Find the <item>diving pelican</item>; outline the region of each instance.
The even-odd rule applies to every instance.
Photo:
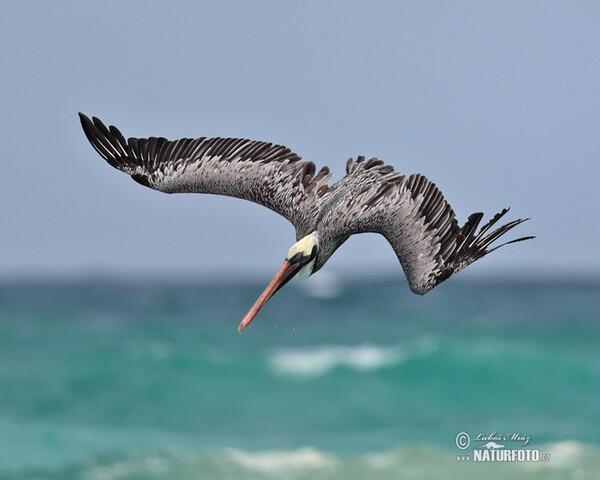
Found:
[[[518,219],[489,231],[507,212],[507,207],[497,214],[477,232],[484,213],[472,213],[461,228],[453,211],[436,185],[421,174],[403,175],[379,159],[359,156],[356,161],[349,159],[346,165],[346,176],[329,186],[332,175],[328,167],[324,167],[315,175],[315,163],[302,161],[299,156],[286,147],[265,142],[231,138],[188,138],[172,141],[159,137],[126,139],[115,126],[106,127],[96,116],[91,119],[80,113],[81,124],[88,139],[97,152],[112,166],[128,174],[137,182],[147,187],[167,193],[205,193],[225,195],[252,201],[273,210],[291,222],[295,228],[297,242],[291,246],[279,271],[242,320],[238,328],[239,333],[250,323],[265,303],[294,276],[304,279],[321,269],[334,252],[353,234],[372,232],[382,234],[391,245],[399,260],[412,291],[422,295],[470,264],[504,245],[534,238],[523,237],[489,248],[498,238],[527,219]]]

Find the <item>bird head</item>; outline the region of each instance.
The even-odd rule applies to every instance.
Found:
[[[306,279],[313,273],[318,250],[318,236],[315,231],[300,240],[290,247],[283,264],[275,276],[255,303],[242,320],[238,328],[238,332],[241,332],[253,319],[265,303],[281,288],[296,275],[301,279]]]

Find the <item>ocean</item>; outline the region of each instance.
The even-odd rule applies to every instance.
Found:
[[[400,278],[347,283],[325,276],[321,281],[293,282],[276,294],[241,335],[236,332],[240,320],[266,285],[233,280],[212,285],[200,282],[100,280],[40,282],[5,282],[0,285],[0,478],[8,480],[285,479],[507,479],[600,479],[600,282],[589,280],[490,280],[453,278],[423,297],[412,294]],[[513,452],[514,459],[488,456],[495,451]],[[536,461],[519,459],[519,450],[538,457]]]

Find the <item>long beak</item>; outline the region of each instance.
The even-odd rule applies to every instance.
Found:
[[[303,264],[297,263],[292,264],[286,259],[281,267],[275,276],[242,320],[238,328],[238,333],[241,333],[244,328],[251,322],[265,303],[272,297],[274,293],[292,278]]]

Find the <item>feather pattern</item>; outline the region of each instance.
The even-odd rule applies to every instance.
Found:
[[[334,197],[333,203],[319,223],[319,235],[329,247],[324,259],[318,258],[315,271],[352,234],[373,232],[382,234],[392,246],[404,270],[410,287],[415,293],[424,294],[449,277],[500,246],[529,239],[535,237],[522,237],[489,250],[489,245],[510,230],[527,219],[518,219],[499,228],[486,236],[483,235],[507,213],[508,208],[496,215],[475,235],[483,214],[478,212],[471,215],[461,228],[453,211],[435,184],[422,175],[414,174],[406,177],[374,157],[366,161],[364,157],[358,157],[356,161],[350,159],[347,164],[347,175],[330,188],[326,197]]]
[[[315,175],[315,165],[311,162],[302,162],[299,156],[286,147],[265,142],[228,138],[187,138],[171,141],[161,137],[151,137],[147,139],[130,138],[126,140],[115,126],[106,127],[97,117],[91,119],[80,113],[81,124],[88,139],[97,152],[112,166],[128,174],[137,182],[145,186],[167,193],[207,193],[225,195],[249,200],[262,205],[285,217],[299,230],[305,231],[314,216],[310,207],[326,192],[328,183],[332,176],[326,166]]]
[[[524,236],[490,248],[497,239],[527,219],[518,219],[489,231],[509,210],[504,208],[477,232],[483,213],[473,213],[461,228],[454,213],[436,185],[421,174],[403,175],[379,159],[362,157],[347,160],[345,177],[330,186],[331,174],[327,166],[317,172],[314,163],[301,161],[300,157],[286,147],[264,142],[230,138],[188,138],[172,141],[159,137],[126,139],[115,126],[106,127],[99,119],[80,114],[81,124],[88,139],[99,154],[112,166],[128,174],[140,184],[167,193],[210,193],[232,196],[256,202],[284,216],[295,225],[297,240],[316,232],[319,246],[312,273],[320,269],[340,245],[353,234],[373,232],[383,235],[392,246],[404,270],[410,287],[415,293],[424,294],[449,277],[485,255],[505,245],[533,238]]]

